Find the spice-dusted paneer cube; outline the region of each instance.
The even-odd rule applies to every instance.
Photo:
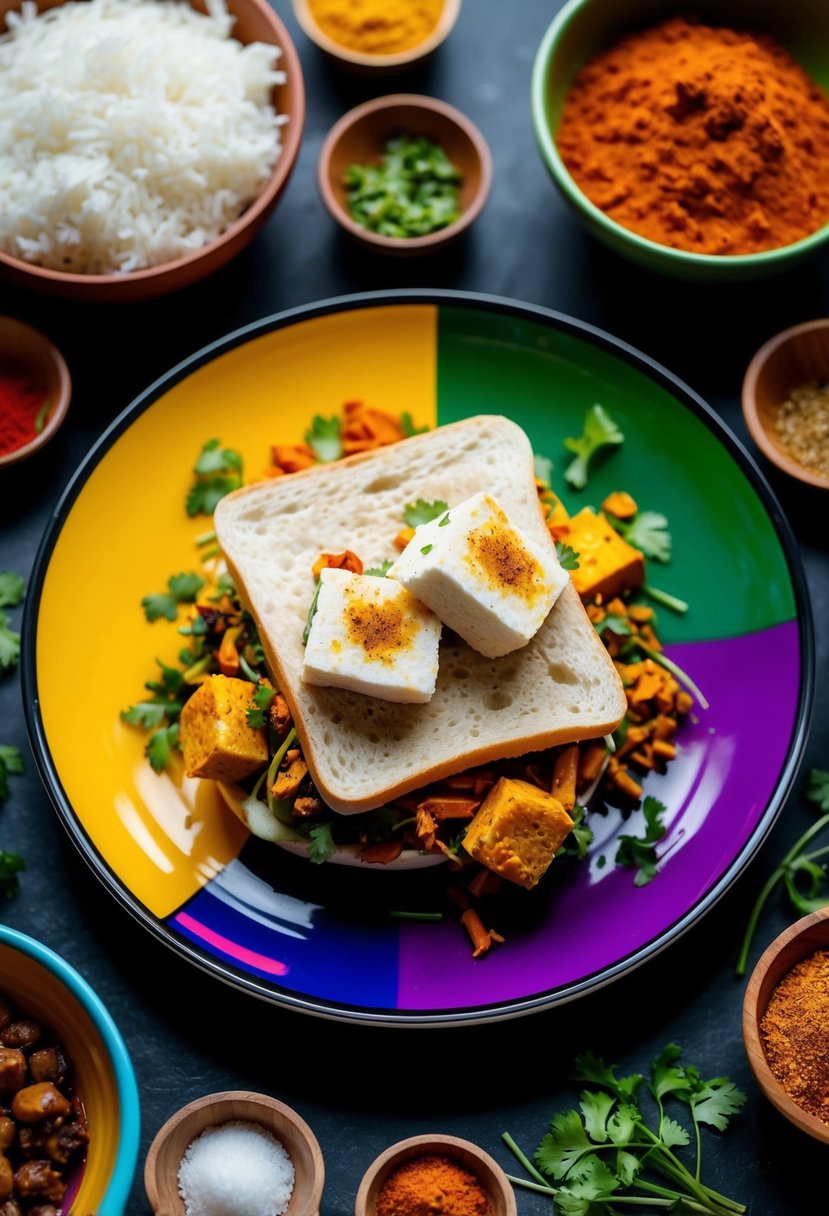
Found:
[[[513,524],[495,499],[484,491],[451,508],[436,519],[418,527],[414,537],[386,574],[401,583],[476,651],[490,658],[500,657],[525,645],[539,629],[570,577],[559,563],[551,540],[544,547],[533,543]]]
[[[463,841],[464,848],[473,858],[508,880],[528,889],[533,888],[544,874],[573,826],[573,820],[553,795],[528,782],[501,777],[488,794],[468,828]]]
[[[437,678],[441,622],[399,583],[390,579],[329,568],[321,571],[317,605],[308,636],[301,678],[310,684],[343,688],[395,702],[426,703],[433,695]]]
[[[179,738],[183,753],[185,770],[188,776],[230,781],[240,781],[268,763],[267,730],[253,728],[248,724],[246,712],[248,708],[255,708],[253,697],[254,685],[250,682],[214,674],[203,682],[186,703],[181,713]]]
[[[583,601],[595,600],[599,595],[605,601],[626,591],[633,591],[643,583],[645,575],[644,555],[620,536],[601,512],[597,514],[587,507],[570,519],[566,541],[579,556],[579,567],[571,572],[573,583]]]

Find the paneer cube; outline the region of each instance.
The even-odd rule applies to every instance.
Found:
[[[203,682],[186,703],[180,715],[180,741],[184,757],[185,770],[188,776],[238,782],[268,763],[267,730],[253,728],[247,723],[246,710],[254,707],[253,695],[254,685],[247,681],[221,675],[213,675]]]
[[[494,498],[484,491],[453,507],[436,519],[417,528],[415,535],[386,574],[403,585],[474,649],[489,658],[500,657],[525,645],[538,631],[570,576],[559,564],[552,542],[542,547],[533,543],[511,523],[506,513]]]
[[[553,795],[526,781],[502,777],[493,786],[466,832],[463,842],[464,848],[473,858],[508,880],[528,889],[533,888],[546,871],[574,824],[571,818]]]
[[[345,570],[328,568],[321,571],[317,606],[309,632],[301,678],[310,684],[343,688],[395,702],[426,703],[433,695],[437,678],[441,622],[397,581],[381,577],[354,574]]]
[[[620,536],[601,512],[597,514],[587,507],[569,520],[566,541],[579,556],[579,568],[572,571],[573,584],[584,602],[594,600],[599,596],[605,601],[626,591],[633,591],[643,583],[645,575],[644,555]]]

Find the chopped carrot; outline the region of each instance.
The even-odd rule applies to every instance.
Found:
[[[418,803],[417,812],[423,811],[438,822],[448,819],[471,819],[480,805],[480,800],[461,796],[448,794],[450,795],[433,795]]]
[[[580,750],[578,770],[578,787],[583,788],[590,784],[598,778],[607,753],[607,748],[603,740],[588,744]]]
[[[316,463],[316,458],[311,448],[305,444],[296,445],[282,444],[274,444],[271,449],[271,453],[273,465],[283,473],[289,474],[308,468]]]
[[[236,646],[236,640],[242,631],[242,626],[225,629],[217,655],[217,659],[220,670],[224,676],[233,677],[238,673],[240,664],[238,650]]]
[[[359,855],[361,861],[373,864],[388,864],[398,859],[403,851],[403,843],[400,839],[385,841],[365,847],[361,850]]]
[[[602,510],[620,520],[630,520],[638,513],[638,505],[629,493],[623,491],[614,491],[605,498],[600,506]]]
[[[269,712],[270,725],[278,740],[282,741],[287,737],[292,725],[292,718],[290,710],[282,693],[276,692],[272,701]]]
[[[295,797],[308,772],[308,766],[297,752],[286,770],[278,773],[275,781],[271,788],[271,795],[277,799],[287,799]]]
[[[504,881],[501,875],[482,865],[468,884],[468,889],[473,896],[479,897],[497,894],[502,886]]]
[[[675,708],[677,712],[683,715],[689,712],[693,704],[693,699],[690,694],[683,690],[677,693],[675,700]]]
[[[413,538],[415,534],[415,529],[411,527],[406,527],[398,533],[394,540],[395,547],[401,551],[405,549],[408,544]]]
[[[579,758],[579,750],[578,745],[571,745],[563,750],[556,759],[554,766],[552,782],[550,792],[557,798],[564,810],[568,812],[572,810],[575,804],[576,796],[576,786]]]
[[[650,621],[654,618],[654,611],[650,606],[634,604],[628,606],[628,617],[639,625]]]
[[[502,943],[505,939],[499,934],[485,928],[477,912],[470,908],[462,913],[461,921],[468,933],[473,945],[473,958],[478,958],[487,953],[495,942]]]
[[[339,554],[323,553],[313,565],[312,570],[314,577],[318,577],[322,570],[326,568],[344,569],[356,574],[363,574],[363,564],[360,558],[350,550],[346,550]]]
[[[653,755],[663,762],[667,762],[675,758],[677,754],[677,750],[676,746],[662,739],[655,739],[652,745]]]

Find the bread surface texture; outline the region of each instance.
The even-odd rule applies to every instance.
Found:
[[[464,768],[570,741],[602,735],[615,728],[627,708],[622,684],[571,583],[567,584],[538,632],[525,647],[501,658],[487,659],[450,633],[442,639],[436,691],[427,705],[395,704],[351,691],[305,685],[301,678],[304,656],[303,633],[314,588],[312,567],[321,554],[351,549],[369,568],[396,556],[394,539],[400,531],[406,506],[418,500],[458,503],[484,490],[494,496],[511,518],[539,547],[554,548],[537,499],[531,443],[522,429],[502,415],[480,415],[404,440],[400,443],[245,488],[220,500],[214,518],[218,539],[239,592],[256,621],[271,670],[291,709],[313,780],[326,803],[341,814],[361,812]]]

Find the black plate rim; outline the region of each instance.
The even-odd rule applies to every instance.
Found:
[[[612,983],[655,957],[700,921],[736,882],[768,837],[795,782],[808,738],[815,693],[815,637],[808,586],[795,535],[768,481],[747,449],[702,397],[650,356],[595,326],[547,307],[489,294],[443,289],[394,289],[337,296],[275,313],[239,328],[201,348],[164,373],[130,403],[100,435],[65,486],[51,512],[38,547],[24,607],[21,654],[21,681],[26,728],[39,773],[59,820],[82,857],[119,905],[160,943],[202,971],[231,986],[282,1008],[329,1020],[394,1027],[441,1027],[508,1020],[568,1003]],[[40,712],[36,668],[37,621],[48,563],[63,525],[83,487],[107,451],[140,414],[177,383],[222,354],[260,336],[314,318],[365,308],[415,304],[463,308],[500,313],[549,326],[586,340],[619,357],[664,387],[708,426],[733,457],[759,497],[780,539],[792,581],[802,659],[796,720],[778,782],[762,816],[736,856],[706,894],[669,927],[609,967],[568,985],[526,998],[460,1009],[422,1011],[369,1009],[281,991],[197,949],[170,926],[152,915],[111,871],[76,816],[53,763]]]

